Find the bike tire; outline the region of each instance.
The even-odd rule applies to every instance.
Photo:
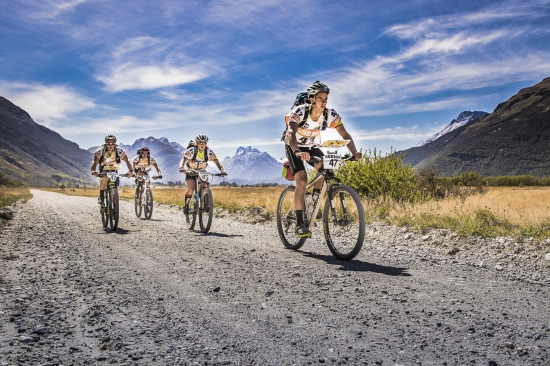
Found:
[[[152,192],[150,188],[147,188],[145,192],[144,215],[145,219],[150,219],[152,215],[153,209],[153,196]]]
[[[119,216],[119,198],[118,191],[115,186],[115,188],[111,189],[111,194],[110,192],[111,197],[110,206],[110,229],[115,232],[118,226]]]
[[[295,235],[296,223],[296,219],[294,207],[294,197],[295,187],[291,185],[283,190],[280,195],[277,206],[277,227],[280,238],[286,248],[296,250],[302,247],[307,238],[300,238]]]
[[[100,211],[102,222],[102,224],[103,228],[107,228],[108,222],[108,215],[107,208],[104,203],[104,205],[102,206],[100,206]],[[106,200],[106,198],[103,199]]]
[[[364,209],[358,194],[351,187],[344,185],[338,185],[333,187],[332,194],[336,217],[333,217],[330,198],[328,196],[324,207],[323,224],[325,238],[329,249],[336,258],[341,260],[348,261],[354,258],[360,251],[363,245],[365,235],[366,225]]]
[[[138,191],[138,196],[135,200],[134,204],[135,208],[135,213],[137,218],[140,218],[142,213],[142,192],[140,188]]]
[[[198,203],[195,201],[192,208],[190,205],[189,210],[193,212],[191,212],[187,214],[185,214],[184,207],[185,209],[185,204],[182,210],[184,212],[184,216],[186,220],[188,230],[193,230],[196,224],[197,210]]]
[[[211,190],[208,187],[203,189],[201,201],[201,207],[199,207],[199,223],[200,229],[202,233],[207,233],[210,229],[212,221],[214,207],[213,202],[213,198]]]

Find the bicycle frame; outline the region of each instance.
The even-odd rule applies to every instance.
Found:
[[[191,170],[189,171],[197,175],[194,177],[195,187],[195,191],[193,195],[200,211],[203,207],[202,206],[202,192],[204,188],[208,187],[210,183],[208,179],[216,175],[210,172],[202,171]]]

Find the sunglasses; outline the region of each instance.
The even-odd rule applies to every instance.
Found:
[[[106,145],[115,145],[117,144],[113,142],[110,142],[106,143]]]

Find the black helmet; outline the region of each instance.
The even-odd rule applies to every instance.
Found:
[[[308,97],[316,96],[315,95],[319,92],[326,92],[328,95],[330,91],[329,87],[325,84],[320,82],[320,81],[316,81],[307,89]]]
[[[137,155],[141,155],[141,152],[144,151],[148,151],[146,152],[150,153],[150,151],[148,147],[146,146],[145,146],[141,147],[141,148],[137,150]]]
[[[117,139],[114,135],[110,134],[106,136],[105,137],[105,142],[107,142],[109,140],[114,140],[115,144],[117,141]]]
[[[202,142],[206,143],[208,142],[208,138],[207,135],[203,134],[198,134],[195,139],[195,140],[197,143]]]

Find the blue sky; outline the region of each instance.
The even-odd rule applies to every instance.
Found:
[[[283,146],[279,139],[284,126],[283,119],[297,94],[317,79],[331,86],[328,106],[338,110],[359,147],[389,151],[390,147],[406,149],[439,131],[463,110],[481,110],[489,112],[520,90],[550,76],[550,0],[494,1],[426,1],[224,0],[216,1],[198,0],[120,1],[98,0],[0,0],[0,94],[29,112],[35,121],[52,129],[84,148],[100,144],[107,133],[115,133],[127,145],[141,137],[164,137],[184,144],[199,132],[209,134],[211,147],[221,156],[233,155],[237,147],[251,145],[276,157],[283,156]]]

